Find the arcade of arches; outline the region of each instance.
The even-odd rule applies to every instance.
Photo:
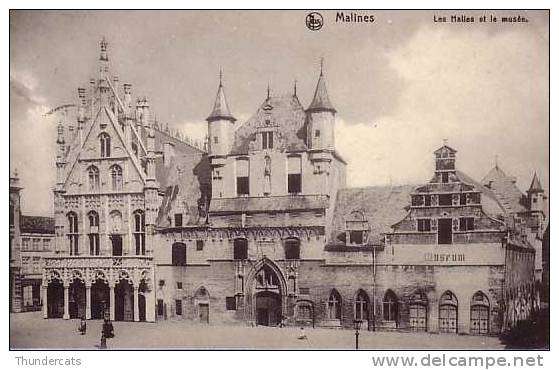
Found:
[[[101,319],[108,318],[115,321],[154,321],[153,313],[146,308],[154,303],[154,294],[151,284],[150,269],[95,269],[91,268],[79,269],[49,269],[45,270],[42,287],[43,301],[48,303],[43,306],[43,317],[70,319],[78,318],[93,319]]]

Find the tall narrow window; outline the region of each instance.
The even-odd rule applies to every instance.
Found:
[[[383,321],[397,321],[398,313],[398,300],[396,294],[390,290],[387,290],[384,296],[383,301]]]
[[[111,189],[115,191],[122,190],[123,186],[122,169],[119,165],[114,165],[110,167],[111,175]]]
[[[331,293],[328,300],[328,306],[327,315],[328,319],[341,319],[341,306],[342,302],[341,297],[338,292],[334,289]]]
[[[183,217],[182,213],[178,213],[174,215],[175,227],[179,227],[183,226]]]
[[[79,250],[78,220],[77,216],[74,212],[70,212],[67,216],[68,222],[68,231],[67,235],[69,240],[69,251],[70,255],[77,255]]]
[[[472,217],[462,217],[464,218],[460,218],[460,223],[459,225],[460,231],[469,231],[474,230],[474,218]]]
[[[110,157],[111,153],[111,140],[109,135],[105,133],[103,133],[99,136],[100,144],[100,151],[101,157],[105,158],[106,157]]]
[[[272,149],[273,147],[273,132],[269,131],[267,132],[262,132],[262,149]]]
[[[99,217],[96,211],[92,211],[88,213],[89,227],[89,231],[88,238],[89,236],[90,255],[100,255],[99,228]]]
[[[134,232],[133,232],[135,243],[136,251],[136,255],[145,255],[145,216],[142,210],[138,210],[133,213],[134,221]]]
[[[295,238],[290,238],[286,240],[285,240],[284,244],[285,250],[285,258],[288,260],[299,260],[300,258],[300,240]]]
[[[288,194],[297,194],[301,193],[302,189],[301,176],[301,156],[288,156]]]
[[[236,167],[237,177],[236,181],[237,189],[237,196],[245,196],[249,195],[249,160],[245,158],[239,158],[236,162]]]
[[[236,238],[238,239],[234,239],[234,252],[233,250],[235,260],[246,260],[248,256],[248,243],[247,239],[243,238]]]
[[[177,242],[172,245],[172,261],[171,261],[173,266],[185,266],[186,264],[186,245],[183,243]]]
[[[367,295],[364,291],[360,290],[356,297],[354,310],[355,314],[355,319],[365,321],[363,320],[368,320],[369,316],[369,312],[368,308],[369,304],[369,299]]]
[[[99,190],[99,183],[100,185],[99,178],[99,172],[98,168],[94,166],[89,166],[87,172],[88,170],[89,189],[90,191],[94,191]]]

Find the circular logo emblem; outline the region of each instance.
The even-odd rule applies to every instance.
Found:
[[[307,15],[305,21],[307,28],[313,31],[317,31],[321,29],[324,23],[323,18],[321,14],[317,12],[312,12]]]

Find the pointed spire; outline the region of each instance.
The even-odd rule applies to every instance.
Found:
[[[230,112],[225,95],[223,83],[222,78],[223,80],[222,72],[220,68],[220,78],[218,90],[216,97],[213,109],[207,119],[209,121],[211,121],[223,119],[233,121],[237,121]]]
[[[533,193],[544,192],[539,179],[536,172],[534,172],[534,174],[528,193]]]
[[[295,96],[296,98],[297,94],[297,80],[295,77],[294,82],[294,89],[293,96]]]
[[[317,112],[324,111],[328,111],[333,113],[337,113],[335,109],[331,103],[327,92],[325,78],[323,72],[323,58],[321,58],[320,74],[315,91],[313,100],[306,111],[313,111]]]
[[[269,100],[271,96],[270,82],[268,82],[267,89],[267,100]]]

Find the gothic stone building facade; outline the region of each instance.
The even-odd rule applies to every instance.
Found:
[[[146,98],[138,99],[134,108],[129,83],[120,91],[117,78],[109,76],[107,49],[104,40],[101,44],[100,71],[88,90],[78,89],[80,102],[76,125],[68,121],[59,125],[58,179],[55,191],[56,255],[46,260],[43,281],[44,317],[100,317],[104,314],[116,320],[185,320],[194,324],[266,325],[310,325],[336,328],[353,326],[354,320],[362,320],[365,328],[374,329],[495,334],[530,314],[538,305],[534,288],[534,251],[529,220],[543,220],[543,193],[535,184],[529,193],[507,193],[505,202],[492,185],[508,181],[506,176],[487,184],[477,182],[456,169],[456,151],[446,145],[435,151],[435,170],[432,179],[423,186],[346,187],[346,163],[336,150],[334,132],[336,111],[328,96],[325,77],[321,70],[312,102],[305,108],[295,93],[267,96],[249,120],[239,124],[231,113],[221,80],[213,109],[207,119],[208,138],[203,150],[162,129],[152,118]]]

